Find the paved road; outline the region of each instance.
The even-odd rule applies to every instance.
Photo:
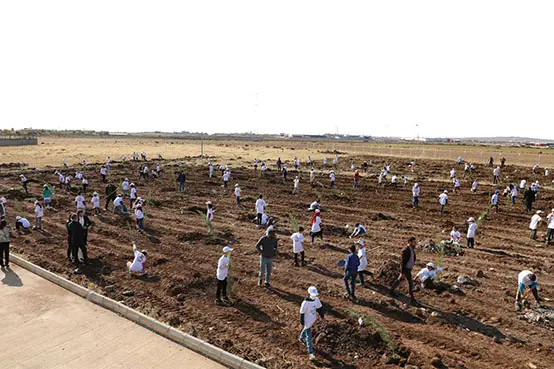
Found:
[[[11,263],[12,270],[0,270],[0,368],[5,369],[31,369],[70,368],[88,369],[97,368],[122,369],[163,368],[220,369],[224,367],[113,313],[89,302]]]

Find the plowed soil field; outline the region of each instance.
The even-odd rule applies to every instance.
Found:
[[[114,163],[108,180],[118,185],[125,176],[137,185],[139,195],[146,200],[145,234],[137,233],[133,217],[125,218],[103,210],[89,233],[88,250],[91,259],[81,276],[73,274],[74,267],[66,260],[65,222],[74,205],[77,188],[71,193],[57,188],[53,210],[46,210],[42,230],[13,238],[12,251],[45,268],[267,368],[384,368],[416,366],[420,368],[554,368],[554,327],[544,320],[528,322],[513,306],[518,271],[529,269],[540,271],[540,296],[546,298],[545,307],[554,306],[553,248],[529,239],[528,226],[531,214],[524,214],[521,193],[514,207],[502,196],[499,213],[491,212],[479,227],[475,249],[465,249],[462,255],[443,255],[424,251],[426,244],[447,239],[453,224],[465,235],[467,217],[477,217],[486,210],[492,187],[492,170],[479,163],[476,173],[463,175],[463,167],[455,165],[462,178],[462,193],[451,195],[444,215],[439,214],[438,196],[443,189],[453,189],[448,174],[454,162],[419,160],[414,173],[408,170],[409,160],[342,156],[339,160],[336,190],[329,188],[328,171],[317,167],[316,185],[311,186],[306,165],[301,170],[300,193],[292,194],[293,169],[285,184],[275,169],[273,157],[263,177],[250,166],[232,165],[231,189],[223,190],[220,171],[209,179],[206,161],[190,157],[177,161],[162,161],[163,171],[159,179],[138,180],[138,162]],[[430,261],[443,266],[439,291],[416,291],[421,306],[410,306],[405,295],[393,298],[386,293],[396,273],[401,251],[410,235],[418,238],[416,271]],[[368,271],[380,271],[368,279],[368,286],[357,290],[359,302],[345,301],[341,267],[336,267],[354,241],[349,239],[344,225],[360,222],[367,227]],[[3,169],[0,179],[0,195],[8,197],[7,212],[11,226],[17,214],[33,220],[33,200],[40,197],[42,183],[58,183],[53,169],[28,171],[30,196],[19,190],[17,169]],[[253,223],[255,198],[261,193],[267,202],[269,215],[275,218],[280,250],[275,260],[271,288],[257,286],[259,258],[254,243],[265,233]],[[317,361],[309,363],[306,348],[299,343],[299,307],[310,285],[316,285],[327,312],[325,324],[318,320],[313,330]],[[295,223],[309,229],[309,204],[317,198],[321,199],[324,239],[311,245],[307,236],[305,244],[307,267],[294,267],[290,234]],[[215,305],[216,265],[224,245],[233,246],[231,275],[233,306]],[[531,174],[529,169],[508,165],[502,172],[501,188],[524,177],[543,182],[535,208],[547,211],[554,206],[551,179]],[[136,279],[126,271],[126,262],[132,259],[132,242],[148,250],[149,276]],[[86,203],[95,189],[101,194],[102,206],[105,198],[97,164],[90,164],[85,170],[90,183]],[[377,187],[377,173],[390,160],[393,173],[399,175],[399,185]],[[376,163],[362,174],[359,189],[353,189],[350,163],[371,159]],[[204,221],[205,201],[212,200],[216,209],[211,236]],[[415,181],[421,184],[420,210],[411,210],[411,187]],[[176,192],[175,175],[181,168],[187,173],[185,193]],[[243,207],[237,208],[232,189],[235,183],[242,185]],[[455,287],[458,276],[472,277],[474,284]],[[473,177],[480,178],[479,192],[472,194],[469,190]],[[408,186],[402,185],[402,174],[410,178]],[[406,283],[402,283],[398,292],[407,293]],[[539,239],[544,239],[544,223],[539,232]],[[63,170],[74,175],[76,167]]]

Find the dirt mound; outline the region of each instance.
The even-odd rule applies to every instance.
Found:
[[[400,265],[398,261],[392,260],[386,260],[378,267],[374,274],[374,280],[378,282],[387,285],[391,285],[398,277],[400,272]]]
[[[377,213],[372,216],[371,219],[375,221],[384,220],[394,220],[394,218],[393,216],[381,213]]]
[[[436,253],[441,254],[458,256],[459,255],[463,255],[463,249],[459,246],[444,240],[437,244],[433,240],[429,239],[419,242],[418,246],[423,252]]]
[[[207,236],[206,235],[199,232],[186,232],[182,234],[178,237],[184,242],[189,241],[197,241],[205,238]]]
[[[364,325],[360,326],[354,318],[344,321],[329,322],[324,326],[320,325],[316,325],[313,333],[315,346],[332,354],[339,353],[346,354],[350,356],[357,356],[362,358],[375,357],[380,357],[386,349],[386,345],[378,332],[373,327]]]

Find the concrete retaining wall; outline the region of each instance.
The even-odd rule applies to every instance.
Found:
[[[230,368],[237,369],[264,369],[262,367],[212,345],[204,341],[180,331],[164,323],[158,321],[120,303],[81,286],[44,269],[21,258],[11,253],[10,258],[12,262],[25,269],[48,280],[53,283],[88,300],[89,301],[114,312],[126,318],[159,334],[160,335],[186,347]]]

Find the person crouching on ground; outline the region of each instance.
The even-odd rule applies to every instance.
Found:
[[[315,242],[315,238],[319,236],[322,241],[323,239],[323,235],[321,227],[321,221],[320,210],[316,209],[313,216],[311,220],[311,230],[310,235],[312,240],[312,244],[316,243]]]
[[[136,275],[141,276],[146,275],[147,259],[146,260],[147,251],[145,250],[139,251],[137,248],[135,243],[133,243],[134,260],[131,262],[127,262],[127,267],[131,275]]]
[[[227,281],[230,263],[230,253],[234,250],[226,245],[223,249],[223,254],[218,261],[218,265],[216,275],[217,280],[216,303],[218,305],[226,305],[231,302],[227,296]],[[223,294],[223,300],[220,298]]]
[[[346,259],[346,262],[344,268],[344,276],[343,278],[346,290],[345,297],[356,301],[355,292],[355,287],[358,270],[360,264],[360,260],[356,252],[356,248],[353,244],[349,249],[350,252]]]
[[[315,360],[315,356],[313,350],[311,329],[317,318],[318,313],[323,321],[324,319],[324,314],[323,307],[318,297],[318,292],[315,286],[308,287],[308,296],[302,303],[300,309],[300,323],[303,327],[299,337],[299,341],[306,345],[308,350],[309,358],[311,361]]]
[[[16,216],[16,224],[15,222],[16,228],[16,232],[19,233],[21,232],[26,233],[30,233],[31,224],[30,223],[27,219],[20,216]]]
[[[414,281],[418,281],[418,278],[422,289],[432,289],[434,286],[434,281],[437,277],[434,265],[432,262],[427,263],[425,268],[421,269],[414,278]]]
[[[515,306],[517,310],[522,310],[521,298],[525,287],[529,287],[535,299],[535,307],[540,307],[540,301],[537,288],[538,282],[538,276],[534,273],[528,270],[524,270],[518,274],[518,288],[516,296]]]
[[[120,194],[118,194],[118,195],[113,202],[114,204],[114,208],[113,212],[123,216],[127,214],[127,209],[123,203],[123,196]]]
[[[355,226],[354,230],[350,236],[349,237],[349,238],[358,237],[362,236],[367,233],[366,228],[359,223],[356,223]]]
[[[291,238],[293,241],[294,264],[297,268],[299,266],[298,257],[299,253],[301,257],[301,265],[305,267],[305,255],[303,247],[304,234],[303,236],[304,229],[303,227],[299,227],[297,232],[292,235]]]

